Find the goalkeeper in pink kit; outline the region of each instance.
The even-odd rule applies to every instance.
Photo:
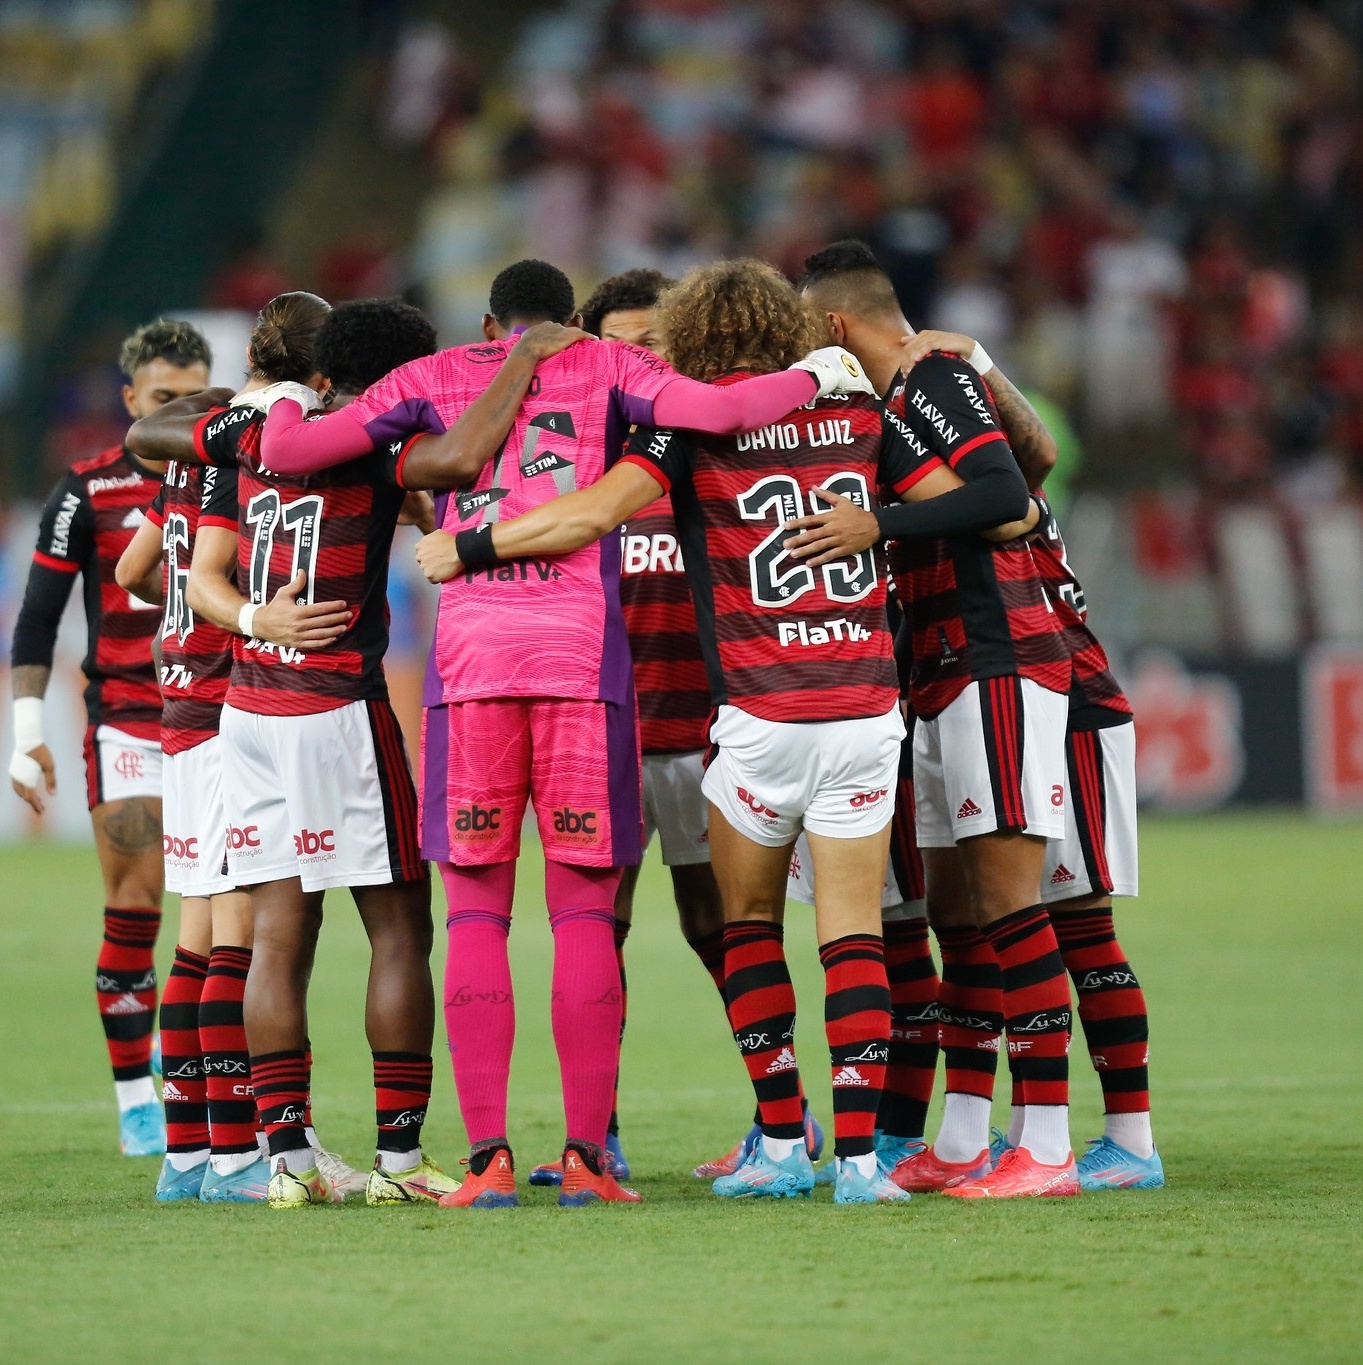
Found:
[[[505,1097],[516,1021],[507,947],[522,816],[532,799],[546,856],[545,892],[555,944],[552,1020],[563,1083],[566,1129],[561,1205],[638,1200],[612,1177],[604,1147],[618,1057],[621,1006],[612,909],[621,869],[641,857],[640,763],[630,654],[619,598],[620,540],[608,537],[569,556],[475,570],[442,588],[426,696],[421,789],[423,853],[440,865],[449,901],[445,1013],[461,1110],[471,1145],[468,1180],[442,1204],[487,1208],[517,1203]],[[554,355],[535,372],[517,356],[519,331],[532,323],[576,323],[571,283],[543,261],[509,266],[493,283],[484,344],[454,348],[399,368],[337,414],[305,423],[296,404],[277,402],[265,427],[263,456],[272,469],[300,474],[389,445],[403,486],[447,489],[437,520],[450,533],[489,527],[597,480],[616,462],[631,423],[669,424],[728,434],[769,424],[815,397],[858,382],[834,347],[786,371],[722,390],[684,379],[653,353],[623,344],[585,340]],[[454,423],[482,395],[477,411]]]

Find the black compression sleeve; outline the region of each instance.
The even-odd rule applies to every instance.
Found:
[[[61,619],[70,596],[77,575],[33,563],[30,568],[24,599],[15,624],[11,654],[11,667],[38,665],[50,668],[53,662],[55,644]]]
[[[1005,443],[996,441],[968,453],[957,465],[957,471],[968,482],[951,492],[916,503],[901,503],[877,510],[876,514],[881,533],[886,539],[952,535],[974,533],[1027,517],[1029,509],[1029,495],[1026,483]]]

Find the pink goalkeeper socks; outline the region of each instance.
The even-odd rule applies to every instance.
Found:
[[[466,869],[440,864],[450,909],[447,915],[448,947],[445,977],[445,1019],[461,1113],[471,1145],[507,1134],[507,1092],[515,1029],[515,1010],[507,948],[515,870],[515,863],[508,862]]]
[[[619,871],[580,868],[552,862],[546,865],[546,895],[555,944],[552,998],[552,1023],[562,1080],[567,1138],[605,1145],[618,1067],[622,1007],[620,977],[615,951],[613,902],[619,879]]]

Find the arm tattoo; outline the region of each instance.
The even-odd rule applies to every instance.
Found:
[[[1055,443],[1045,425],[1028,400],[996,366],[991,373],[989,385],[1012,450],[1030,488],[1039,488],[1055,463]]]

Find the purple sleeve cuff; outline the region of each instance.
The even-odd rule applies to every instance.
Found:
[[[654,403],[652,399],[630,394],[616,387],[612,392],[627,422],[641,426],[654,426]]]
[[[446,428],[429,398],[407,398],[364,423],[364,428],[376,449],[421,432],[437,435],[443,434]]]

